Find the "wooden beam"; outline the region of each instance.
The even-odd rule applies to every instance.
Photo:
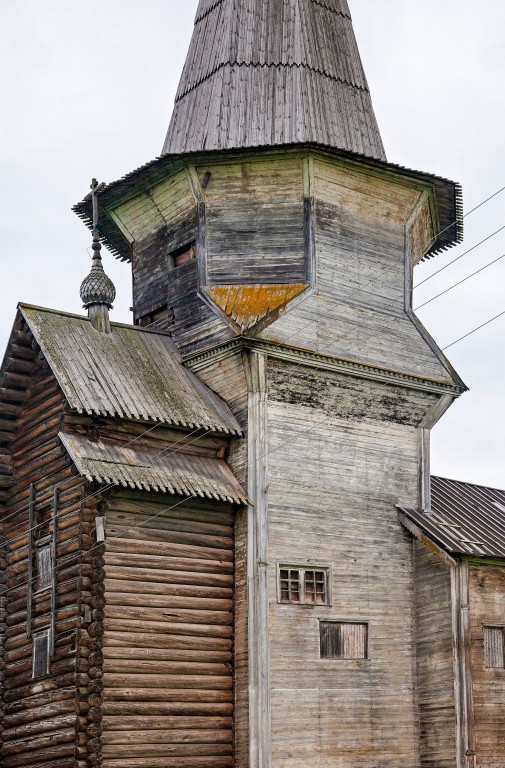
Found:
[[[268,541],[267,459],[268,455],[267,428],[267,415],[268,403],[265,356],[251,351],[245,360],[248,388],[248,497],[250,501],[248,516],[248,552],[247,556],[248,608],[248,647],[249,669],[249,724],[250,768],[270,768],[272,756],[271,751],[270,673],[269,666],[269,602],[267,577]]]
[[[408,518],[404,512],[399,510],[398,515],[401,524],[421,542],[426,546],[448,565],[452,568],[455,568],[458,564],[456,560],[435,543],[412,521]]]
[[[32,610],[33,588],[33,532],[35,513],[35,490],[33,482],[30,486],[29,507],[29,520],[28,543],[28,583],[27,608],[26,631],[27,638],[31,639],[32,633]]]

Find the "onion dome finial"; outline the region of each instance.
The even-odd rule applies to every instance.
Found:
[[[88,310],[88,316],[94,328],[105,333],[111,333],[109,310],[113,308],[113,302],[116,296],[116,290],[112,281],[106,274],[103,268],[98,227],[98,213],[97,192],[98,182],[94,178],[91,184],[93,205],[93,258],[91,271],[81,284],[80,293],[84,308]]]

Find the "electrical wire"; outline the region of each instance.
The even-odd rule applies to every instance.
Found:
[[[415,285],[414,288],[417,288],[424,284],[430,280],[434,277],[442,272],[465,256],[474,251],[479,247],[487,242],[505,229],[505,225],[504,225],[490,235],[485,238],[471,248],[467,250],[451,261],[426,278]]]
[[[163,455],[167,453],[176,453],[197,441],[207,435],[213,432],[215,430],[209,429],[202,435],[198,435],[193,441],[187,442],[187,438],[200,431],[200,427],[174,443],[173,445],[176,445],[182,442],[182,447],[176,451],[172,450],[173,446],[162,450],[158,455]],[[461,284],[498,261],[505,256],[505,254],[497,259],[461,281],[455,284],[440,294],[434,297],[424,304],[419,307],[416,307],[416,310],[421,308],[427,304]],[[130,441],[126,443],[124,447],[130,446],[131,445],[163,424],[163,422],[159,422],[141,434],[135,437]],[[474,208],[472,210],[465,214],[465,217],[476,211],[503,191],[505,190],[505,186],[480,203]],[[82,501],[88,500],[113,488],[116,487],[116,483],[110,483],[101,487],[98,491],[86,497]],[[284,340],[274,345],[274,346],[281,346],[287,343],[292,338],[298,334],[307,327],[316,321],[311,320]],[[454,260],[456,261],[471,251],[474,250],[499,232],[505,229],[505,226],[504,226],[477,245]],[[24,508],[26,509],[17,510],[3,520],[4,523],[13,517],[21,515],[24,511],[28,511],[29,507]],[[17,537],[14,537],[2,543],[4,545],[23,538],[27,535],[28,531],[25,531]],[[369,284],[376,282],[376,276],[364,286],[361,286],[352,293],[351,296],[361,291]],[[381,275],[390,271],[397,269],[397,265],[385,268],[380,274]],[[458,223],[455,221],[439,233],[437,237],[456,223]],[[46,480],[62,471],[58,470],[44,478]],[[34,526],[31,530],[35,530],[45,524],[41,522],[41,524]],[[448,346],[452,346],[467,337],[465,336]],[[471,332],[474,333],[482,327],[489,324],[492,320]],[[239,411],[236,415],[247,410],[245,407]],[[302,367],[303,363],[301,363],[296,366],[294,370],[298,368]],[[325,350],[319,350],[320,354],[324,354]],[[348,334],[340,339],[344,340]],[[358,326],[358,323],[353,324]],[[398,318],[395,318],[395,323],[396,321]],[[347,297],[348,300],[351,297]],[[447,349],[448,347],[443,348]]]
[[[434,301],[444,295],[451,291],[455,288],[466,282],[470,279],[481,273],[502,260],[505,256],[505,253],[499,257],[485,265],[466,277],[452,285],[448,288],[436,295],[431,298],[422,304],[414,308],[414,311],[421,309]]]
[[[443,348],[443,352],[444,351],[452,347],[470,336],[474,334],[481,329],[489,325],[504,315],[505,315],[505,311],[500,312],[500,313],[484,323],[480,325],[468,333]]]

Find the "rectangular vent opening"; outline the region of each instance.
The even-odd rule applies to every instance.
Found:
[[[368,623],[361,622],[357,623],[333,621],[331,622],[320,622],[320,644],[321,658],[325,659],[346,660],[361,660],[368,659],[368,648],[369,630]]]
[[[484,627],[484,659],[486,669],[505,669],[505,627]]]
[[[45,630],[45,631],[38,633],[33,636],[32,678],[38,678],[43,677],[48,675],[50,670],[50,630]]]

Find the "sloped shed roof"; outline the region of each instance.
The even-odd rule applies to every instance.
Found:
[[[195,28],[176,97],[175,107],[162,153],[181,153],[190,151],[279,145],[301,142],[314,142],[384,160],[385,154],[353,28],[347,0],[201,0],[196,15]]]
[[[60,433],[60,438],[80,474],[91,481],[147,491],[154,491],[185,496],[205,498],[239,504],[247,504],[247,498],[238,482],[224,460],[208,457],[184,454],[180,451],[161,450],[137,444],[125,444],[109,441],[90,442],[87,438],[72,434]]]
[[[505,491],[432,476],[432,512],[425,513],[409,508],[401,508],[406,516],[430,539],[447,552],[454,555],[505,558]]]
[[[182,365],[179,354],[169,335],[112,322],[112,334],[98,333],[85,317],[20,304],[20,311],[34,336],[60,385],[71,408],[81,413],[163,423],[191,429],[201,429],[232,434],[241,434],[240,427],[226,404]]]

